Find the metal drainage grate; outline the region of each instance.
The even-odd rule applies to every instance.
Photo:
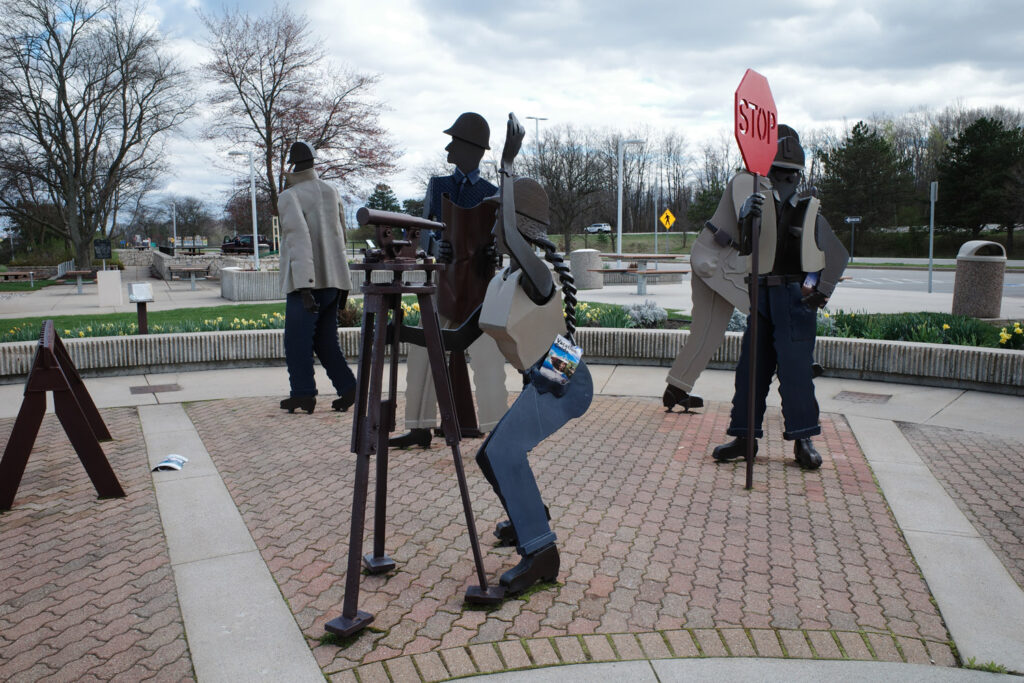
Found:
[[[130,387],[130,391],[132,394],[155,393],[181,391],[181,387],[177,384],[166,384],[162,385],[152,385],[134,386]]]
[[[837,400],[842,400],[857,403],[867,403],[880,404],[887,403],[892,396],[889,394],[878,394],[862,392],[848,391],[842,391],[834,397]]]

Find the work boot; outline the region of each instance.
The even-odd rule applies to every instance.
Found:
[[[810,437],[796,439],[794,442],[794,454],[796,461],[800,464],[801,468],[811,470],[818,469],[822,463],[822,458],[814,446]]]
[[[692,408],[698,408],[704,405],[702,397],[696,395],[692,395],[681,389],[672,385],[667,385],[666,389],[663,395],[663,404],[667,410],[667,412],[671,412],[673,407],[677,405],[683,408],[684,412]]]
[[[517,566],[505,572],[500,578],[500,584],[506,588],[506,595],[514,596],[519,594],[539,582],[550,582],[556,580],[560,566],[560,558],[555,544],[552,543],[535,552],[523,557]]]
[[[726,462],[733,459],[746,457],[749,439],[746,437],[738,437],[725,444],[716,447],[713,452],[713,458],[719,462]],[[753,449],[756,456],[758,445],[755,438]]]
[[[280,408],[286,410],[290,413],[294,413],[297,408],[304,411],[308,414],[313,414],[316,402],[316,396],[304,396],[302,397],[291,397],[284,399],[280,402]]]
[[[389,447],[404,448],[409,448],[413,446],[418,446],[421,448],[429,448],[432,438],[430,429],[426,428],[413,428],[406,433],[389,439],[388,443]]]
[[[345,412],[354,404],[356,396],[356,389],[354,386],[353,388],[341,395],[332,402],[332,408],[336,411]]]

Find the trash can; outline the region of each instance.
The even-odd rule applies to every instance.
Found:
[[[957,255],[955,279],[952,307],[952,314],[977,318],[1000,318],[1006,260],[1005,249],[1001,244],[989,241],[973,240],[963,244]]]
[[[570,253],[570,267],[577,290],[602,289],[604,285],[603,274],[599,271],[603,268],[599,251],[595,249],[580,249]]]

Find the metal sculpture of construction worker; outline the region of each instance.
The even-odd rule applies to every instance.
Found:
[[[444,132],[452,138],[446,148],[449,162],[456,166],[452,175],[431,178],[424,203],[424,218],[443,221],[447,226],[444,238],[429,236],[430,243],[424,245],[439,261],[450,264],[438,278],[437,307],[442,328],[459,327],[482,302],[489,282],[495,271],[496,253],[491,232],[495,207],[481,201],[497,193],[497,187],[480,176],[479,165],[484,153],[489,147],[489,126],[480,114],[464,113]],[[411,346],[408,354],[405,425],[408,431],[389,440],[392,447],[429,446],[437,419],[436,397],[425,348]],[[508,408],[508,394],[505,385],[504,359],[493,340],[485,335],[468,348],[477,398],[478,429],[475,433],[464,431],[463,436],[479,436],[492,429]],[[468,385],[461,387],[453,381],[456,402],[467,406],[472,412],[472,397],[458,394],[469,392]],[[451,370],[464,372],[465,360],[461,353],[451,361],[464,367]]]
[[[298,141],[291,146],[288,159],[293,171],[285,175],[286,189],[280,194],[278,204],[281,229],[280,274],[282,289],[286,294],[286,311],[284,341],[286,362],[290,385],[290,396],[280,402],[280,407],[293,413],[296,408],[313,413],[317,392],[313,367],[313,353],[317,355],[339,397],[332,402],[334,410],[345,411],[354,403],[356,380],[340,348],[337,330],[337,310],[344,306],[351,284],[345,248],[343,205],[334,187],[320,180],[314,168],[315,152],[307,142]]]
[[[502,160],[501,196],[488,200],[501,206],[493,229],[499,252],[510,256],[510,265],[494,276],[488,287],[479,320],[479,327],[496,341],[506,359],[524,374],[525,386],[519,396],[482,445],[476,459],[510,518],[494,531],[501,541],[515,545],[522,560],[499,579],[509,595],[520,593],[536,583],[556,579],[560,561],[548,515],[527,457],[529,451],[572,419],[585,413],[593,397],[593,383],[588,369],[582,360],[565,385],[552,384],[540,371],[541,363],[557,334],[567,334],[570,340],[575,329],[575,289],[569,268],[545,234],[549,221],[548,197],[540,184],[529,178],[513,176],[512,165],[526,132],[514,115],[510,114]],[[559,289],[545,260],[551,263],[562,285]],[[544,261],[534,253],[537,246],[544,251]]]
[[[753,175],[741,173],[729,183],[718,210],[707,227],[712,239],[725,232],[731,242],[720,247],[727,258],[750,251],[750,233],[754,218],[761,216],[758,262],[767,273],[759,276],[757,340],[752,340],[749,325],[743,338],[728,434],[737,438],[714,449],[713,456],[719,462],[745,457],[749,438],[761,438],[766,399],[773,374],[778,374],[786,440],[794,440],[794,457],[803,469],[818,469],[822,461],[810,438],[820,433],[819,412],[814,393],[812,368],[817,309],[825,306],[846,266],[849,255],[819,211],[820,201],[811,193],[797,194],[804,166],[804,153],[795,130],[782,124],[778,129],[778,151],[767,178],[761,178],[760,191],[753,193]],[[756,353],[754,435],[748,433],[750,353]],[[735,274],[725,269],[721,277],[735,284]]]

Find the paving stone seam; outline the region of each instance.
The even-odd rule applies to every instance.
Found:
[[[929,645],[942,646],[954,651],[948,641],[897,635],[891,632],[878,630],[855,630],[771,629],[779,643],[782,657],[761,653],[748,628],[740,628],[748,638],[757,658],[788,659],[808,659],[803,657],[789,655],[782,639],[782,633],[799,633],[808,645],[814,660],[870,661],[891,661],[881,657],[870,643],[869,634],[889,638],[900,658],[899,663],[914,663],[908,658],[900,641],[901,638],[920,644],[927,649]],[[667,647],[672,659],[704,659],[712,656],[705,655],[693,628],[673,630],[660,630],[630,633],[586,634],[604,637],[614,653],[614,659],[601,661],[621,662],[630,661],[647,661],[666,658],[647,653],[639,636],[657,634]],[[473,645],[489,645],[496,653],[504,668],[500,671],[524,671],[574,665],[581,662],[566,661],[554,641],[554,637],[534,639],[545,641],[551,646],[558,661],[550,664],[538,664],[525,638]],[[449,675],[448,680],[477,675],[482,671],[468,645],[433,651]],[[335,671],[324,671],[329,676],[352,671],[359,680],[370,673],[368,667],[382,665],[391,680],[397,680],[391,672],[390,663],[409,657],[420,680],[425,683],[433,679],[426,678],[414,657],[404,655]],[[529,666],[509,667],[498,646],[502,642],[517,642],[521,644],[531,662]],[[669,633],[687,633],[700,655],[695,656],[679,655],[670,643]],[[632,637],[641,649],[642,657],[621,656],[614,642],[614,635]],[[851,656],[843,645],[839,634],[849,634],[861,641],[870,655],[870,659]],[[813,645],[811,633],[821,634],[833,641],[840,656],[834,657],[819,653]],[[475,673],[453,673],[446,662],[458,658],[466,658],[472,663]],[[751,655],[733,655],[724,636],[724,630],[737,630],[736,626],[711,628],[719,638],[729,658],[749,658]],[[585,655],[585,663],[596,662],[582,635],[572,635],[580,644]]]

